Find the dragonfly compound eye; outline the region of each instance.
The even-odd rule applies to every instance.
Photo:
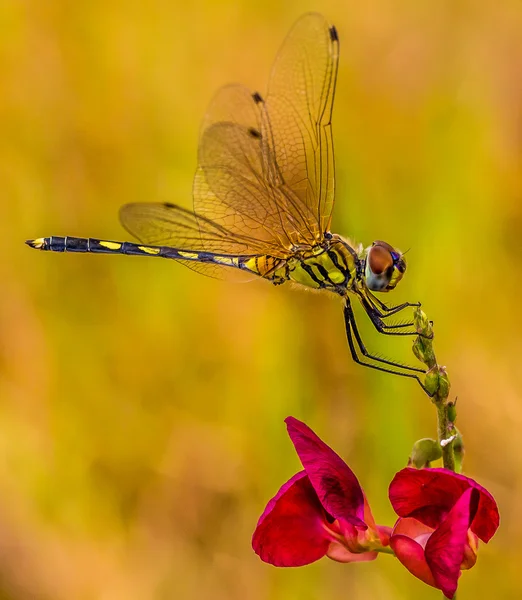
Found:
[[[406,264],[401,254],[388,244],[386,242],[376,241],[368,250],[366,262],[366,283],[369,289],[373,291],[388,291],[394,288],[400,280],[406,268]]]

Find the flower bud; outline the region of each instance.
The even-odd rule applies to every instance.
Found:
[[[449,396],[450,384],[449,378],[445,367],[438,367],[439,382],[438,389],[438,397],[440,401],[446,400]],[[455,417],[456,419],[456,412]]]
[[[426,390],[432,398],[436,398],[435,397],[439,389],[439,375],[437,370],[434,369],[427,372],[424,384]]]
[[[455,469],[457,473],[462,472],[462,467],[464,458],[465,450],[463,439],[461,433],[455,428],[456,434],[456,438],[453,443],[453,448],[455,460]]]
[[[431,322],[427,318],[424,312],[417,307],[414,312],[414,323],[416,330],[419,334],[413,344],[413,351],[416,357],[430,368],[434,367],[436,363],[432,340],[433,336],[433,330]]]
[[[449,402],[447,406],[447,411],[448,419],[451,423],[455,423],[457,416],[456,406],[456,402]]]
[[[432,462],[442,457],[442,451],[440,446],[436,440],[428,438],[424,438],[415,442],[415,443],[412,449],[410,460],[411,465],[419,469],[427,466]]]

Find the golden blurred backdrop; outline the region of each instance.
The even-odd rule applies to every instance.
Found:
[[[183,599],[311,600],[318,598],[397,599],[440,598],[388,555],[368,564],[341,565],[325,559],[307,568],[279,570],[262,563],[250,548],[251,533],[267,501],[300,466],[282,422],[288,414],[304,420],[344,457],[360,478],[379,524],[394,522],[386,488],[394,473],[405,464],[414,440],[435,434],[435,410],[415,383],[361,368],[350,361],[339,300],[327,296],[274,287],[262,281],[241,286],[205,278],[173,262],[127,257],[37,253],[24,246],[24,239],[52,234],[128,239],[117,220],[118,206],[133,201],[172,201],[190,209],[200,121],[215,90],[234,80],[264,92],[274,55],[294,21],[307,10],[320,10],[338,28],[342,51],[333,120],[338,184],[333,230],[367,244],[379,238],[408,251],[408,273],[392,301],[420,300],[435,325],[437,355],[449,369],[467,451],[464,470],[496,495],[503,519],[498,535],[480,551],[478,565],[462,576],[458,598],[521,598],[522,452],[519,446],[522,422],[522,324],[518,303],[522,290],[522,7],[517,0],[492,1],[409,0],[248,2],[5,0],[0,5],[0,169],[1,191],[0,252],[0,599],[104,600]],[[382,354],[412,361],[410,340],[379,337],[362,317],[370,347]]]

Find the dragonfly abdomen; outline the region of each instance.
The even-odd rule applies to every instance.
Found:
[[[114,254],[153,256],[185,261],[194,261],[204,263],[211,263],[219,265],[240,268],[241,257],[215,254],[210,252],[185,250],[163,246],[156,246],[91,238],[85,238],[53,236],[26,241],[28,245],[33,248],[45,251]]]
[[[251,256],[246,256],[238,257],[238,265],[241,269],[262,277],[271,281],[277,280],[279,283],[288,278],[285,267],[286,261],[280,258],[268,255],[255,255]]]
[[[153,246],[141,245],[128,242],[120,242],[109,240],[103,240],[92,238],[82,238],[67,236],[50,236],[52,237],[40,238],[25,241],[30,247],[44,251],[63,252],[95,253],[114,254],[147,255],[160,255],[162,248]]]

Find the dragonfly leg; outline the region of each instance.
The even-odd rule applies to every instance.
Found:
[[[280,285],[286,282],[287,280],[287,279],[281,276],[276,276],[271,279],[272,284],[276,286]]]
[[[422,303],[418,302],[413,303],[407,302],[394,306],[388,306],[372,293],[366,290],[366,296],[370,302],[374,305],[375,308],[381,312],[380,316],[383,318],[390,316],[410,307],[420,307]]]
[[[358,296],[362,304],[372,323],[378,332],[387,335],[417,336],[419,335],[426,339],[432,339],[434,334],[428,335],[422,334],[415,330],[411,331],[398,331],[414,327],[414,322],[409,322],[389,325],[384,322],[383,319],[397,313],[391,313],[387,315],[383,315],[379,310],[372,302],[370,298],[368,298],[363,294],[359,292]],[[406,303],[402,306],[407,309],[408,303]],[[400,312],[398,309],[396,312]]]
[[[411,373],[406,373],[367,362],[360,358],[354,343],[354,337],[361,354],[369,361],[373,361],[394,367],[400,369],[417,373],[425,373],[424,369],[405,365],[372,355],[367,350],[363,342],[357,327],[354,315],[349,298],[345,299],[344,313],[346,332],[351,353],[354,361],[362,365],[378,370],[416,379],[423,388],[424,387],[418,375]]]
[[[389,317],[399,313],[407,308],[413,307],[413,308],[422,306],[420,302],[414,303],[407,302],[394,306],[388,306],[373,294],[367,290],[363,290],[359,293],[370,303],[381,319]]]

